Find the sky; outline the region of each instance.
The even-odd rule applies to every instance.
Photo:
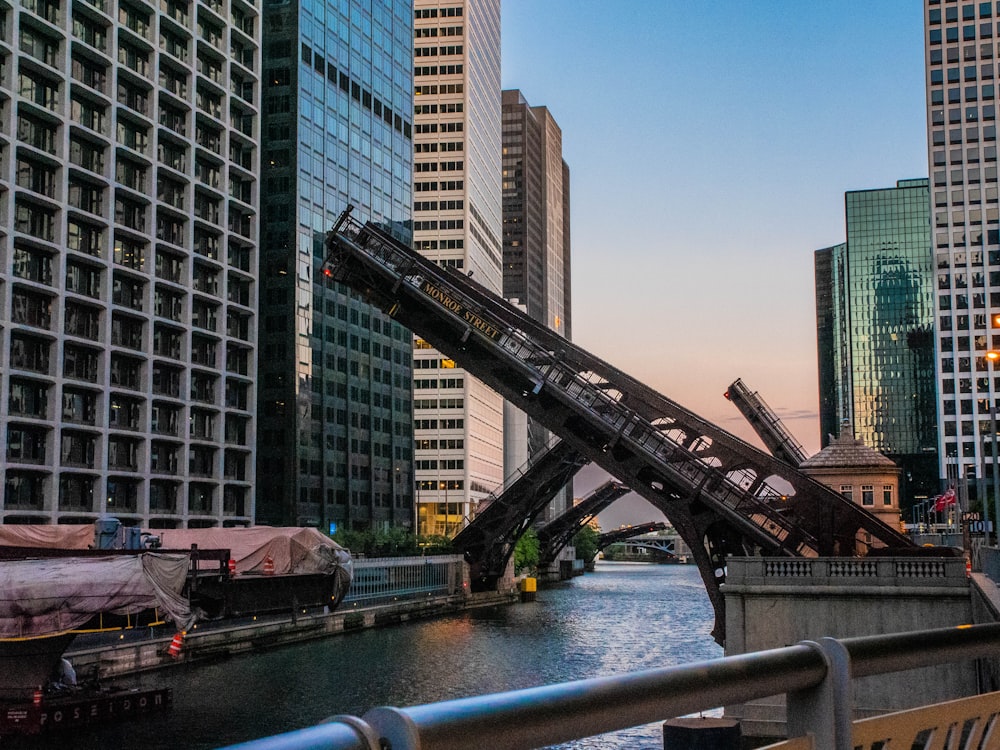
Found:
[[[572,326],[574,342],[724,429],[760,446],[760,441],[722,393],[737,378],[759,393],[810,455],[820,449],[813,252],[845,240],[844,192],[894,186],[897,180],[928,176],[921,0],[760,0],[705,3],[686,0],[502,0],[502,84],[521,90],[530,105],[547,107],[562,129],[564,158],[571,172]],[[634,495],[618,502],[599,516],[603,529],[663,517]],[[579,497],[607,475],[585,468],[574,485]]]

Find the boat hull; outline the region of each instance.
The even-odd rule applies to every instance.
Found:
[[[34,691],[47,683],[57,671],[62,655],[74,638],[74,634],[67,633],[46,637],[0,640],[0,702],[31,700]]]
[[[0,704],[0,736],[20,734],[24,735],[66,730],[89,724],[104,724],[118,721],[142,714],[169,709],[172,702],[171,688],[154,688],[75,693],[57,697],[46,696],[38,703]]]

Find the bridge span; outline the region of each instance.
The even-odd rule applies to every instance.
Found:
[[[461,273],[438,266],[395,238],[385,227],[356,221],[347,210],[328,235],[325,271],[329,278],[349,286],[438,349],[562,439],[578,453],[624,483],[661,510],[690,548],[716,612],[715,637],[724,641],[724,601],[719,588],[725,577],[725,560],[730,554],[804,557],[865,554],[876,546],[910,551],[916,548],[907,537],[784,461],[755,448],[558,335]]]

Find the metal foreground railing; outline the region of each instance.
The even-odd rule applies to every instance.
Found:
[[[772,650],[671,667],[403,708],[375,708],[362,717],[336,716],[321,725],[233,746],[230,750],[530,750],[774,695],[787,695],[788,738],[796,738],[787,747],[826,750],[852,750],[864,736],[864,722],[851,723],[850,679],[1000,655],[1000,623],[837,640],[828,638]],[[989,750],[1000,747],[1000,692],[951,704],[938,704],[932,710],[945,727],[957,724],[957,733],[977,738],[976,749]],[[897,747],[945,748],[946,732],[929,732],[924,743],[915,745],[908,739]],[[890,726],[913,728],[912,711],[909,718]],[[879,742],[897,748],[891,735],[881,734]],[[955,737],[947,748],[967,747]]]

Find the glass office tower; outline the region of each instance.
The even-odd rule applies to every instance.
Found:
[[[128,524],[157,528],[245,525],[253,521],[257,322],[258,160],[261,23],[257,0],[37,0],[0,4],[0,424],[1,523],[87,523],[106,513]]]
[[[358,529],[413,525],[412,422],[412,346],[410,333],[342,286],[331,282],[320,272],[325,256],[324,237],[342,210],[353,204],[357,218],[378,221],[409,242],[412,199],[413,3],[394,0],[301,3],[293,1],[269,3],[264,10],[262,124],[261,333],[257,520],[262,523]]]
[[[503,296],[512,303],[522,307],[529,316],[567,338],[570,334],[570,214],[569,169],[562,157],[562,131],[549,110],[543,106],[531,106],[519,90],[506,90],[502,92],[503,130]],[[535,456],[549,444],[551,432],[523,415],[514,413],[508,403],[505,430],[506,475],[510,475],[529,457]],[[571,482],[539,517],[538,522],[550,521],[573,503]]]
[[[928,149],[933,219],[933,259],[937,276],[937,374],[939,382],[939,469],[941,478],[972,480],[983,477],[983,463],[991,457],[990,410],[997,400],[997,381],[984,355],[987,351],[1000,349],[1000,332],[990,321],[1000,310],[1000,208],[998,202],[995,84],[998,52],[997,26],[1000,14],[993,3],[960,3],[953,1],[925,0],[925,50],[927,97]]]
[[[415,132],[414,237],[416,249],[439,264],[466,273],[494,293],[502,293],[500,0],[415,0]],[[416,338],[414,356],[414,401],[418,526],[421,533],[454,536],[474,510],[477,502],[499,486],[503,479],[503,399],[420,338]]]
[[[845,194],[846,243],[816,253],[817,298],[822,416],[822,445],[841,433],[841,423],[850,422],[855,437],[894,461],[904,471],[903,500],[937,493],[934,353],[933,348],[933,294],[928,211],[928,180],[900,180],[895,188],[855,191]]]
[[[846,304],[847,287],[846,270],[847,248],[846,242],[814,252],[815,295],[817,322],[817,337],[821,446],[826,447],[832,437],[838,436],[843,421],[851,412],[849,363],[850,359]]]

